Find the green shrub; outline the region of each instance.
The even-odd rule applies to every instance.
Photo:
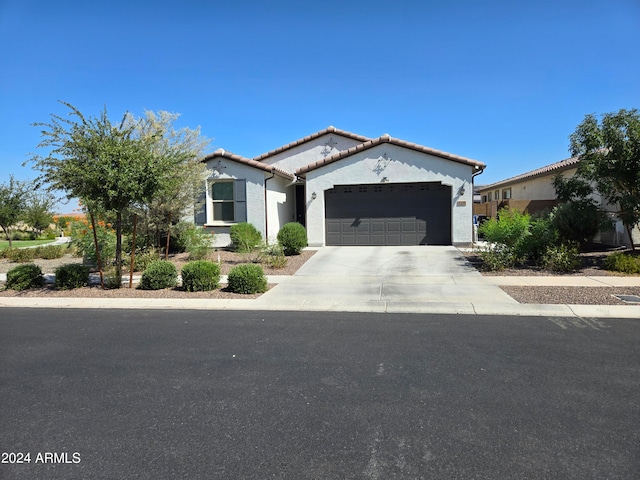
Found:
[[[112,266],[113,267],[109,267],[103,271],[103,277],[104,285],[106,289],[118,289],[122,287],[122,276],[118,276],[116,268]]]
[[[175,227],[178,232],[177,237],[177,245],[180,250],[188,252],[190,260],[201,260],[205,258],[211,250],[212,242],[214,235],[203,228],[187,222],[181,222]]]
[[[245,253],[252,252],[262,241],[262,235],[252,224],[245,222],[241,222],[230,227],[230,238],[233,244],[234,251],[241,253]]]
[[[183,288],[187,291],[191,292],[198,291],[209,291],[218,288],[220,277],[220,269],[219,265],[213,262],[204,260],[199,260],[185,264],[181,271]]]
[[[43,231],[42,235],[45,239],[52,240],[56,239],[57,237],[58,236],[56,231],[50,228],[48,228]]]
[[[521,258],[525,258],[532,261],[537,264],[541,265],[545,254],[550,247],[557,244],[559,236],[557,230],[549,218],[540,218],[530,222],[530,235],[525,236],[518,244],[518,249],[517,256]]]
[[[152,262],[160,260],[159,254],[155,248],[151,247],[151,248],[142,250],[142,249],[137,250],[134,259],[134,271],[139,272],[144,271]],[[127,269],[130,267],[131,259],[131,255],[130,253],[123,257],[123,264]]]
[[[97,260],[92,227],[83,221],[76,221],[71,224],[71,232],[72,244],[76,249],[77,254],[83,257],[83,262],[92,265],[97,265]],[[115,231],[100,221],[96,223],[96,234],[100,251],[101,262],[104,266],[113,263],[115,259],[116,238]]]
[[[299,222],[291,222],[284,225],[277,234],[277,240],[282,245],[285,255],[289,256],[294,255],[299,255],[303,248],[307,246],[308,242],[306,229]]]
[[[527,248],[527,244],[528,238],[531,234],[530,230],[531,224],[529,215],[521,213],[514,209],[504,209],[499,212],[498,218],[492,218],[483,223],[478,230],[480,234],[484,236],[485,240],[491,244],[490,249],[496,252],[486,254],[488,262],[493,262],[493,266],[489,269],[499,269],[508,267],[526,260],[528,255]]]
[[[89,278],[90,267],[79,264],[67,264],[59,267],[55,270],[55,281],[54,285],[57,290],[64,290],[73,289],[87,286]]]
[[[583,245],[591,241],[600,230],[606,231],[611,229],[612,225],[607,215],[592,199],[588,198],[561,203],[552,210],[550,217],[551,222],[558,232],[561,242],[576,242]]]
[[[7,250],[7,258],[12,261],[20,263],[32,262],[35,257],[35,248],[13,248]]]
[[[557,272],[568,273],[573,271],[580,265],[579,252],[577,244],[574,243],[570,244],[564,244],[557,246],[552,246],[548,248],[543,258],[543,266],[548,269]]]
[[[20,265],[8,271],[7,276],[6,289],[11,289],[19,291],[34,288],[42,287],[45,282],[40,267],[34,264],[23,264],[25,265]]]
[[[228,286],[229,290],[235,293],[247,294],[262,293],[267,290],[267,279],[261,266],[253,264],[242,264],[231,269],[228,276]]]
[[[163,260],[158,260],[151,263],[144,271],[141,278],[140,288],[144,290],[156,290],[175,287],[177,283],[177,270],[175,266],[172,262]]]
[[[616,252],[606,257],[604,263],[605,269],[613,271],[631,274],[640,274],[640,257],[620,252]]]
[[[516,262],[517,256],[513,248],[502,244],[495,244],[490,248],[481,251],[480,254],[483,261],[483,268],[490,271],[499,271],[513,266]]]
[[[45,259],[52,259],[63,258],[64,254],[67,247],[66,245],[43,245],[35,248],[35,257]]]
[[[487,242],[506,245],[510,247],[514,247],[526,237],[530,234],[529,230],[530,226],[530,219],[529,215],[523,214],[514,209],[502,209],[498,214],[498,218],[491,218],[482,224],[478,230],[484,237]]]

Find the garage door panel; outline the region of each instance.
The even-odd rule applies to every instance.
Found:
[[[326,239],[327,245],[406,245],[429,244],[451,244],[451,188],[437,183],[415,183],[410,184],[355,185],[347,186],[339,186],[325,193]]]

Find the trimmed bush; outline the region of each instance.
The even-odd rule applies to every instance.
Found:
[[[63,258],[67,245],[45,245],[43,246],[39,246],[35,248],[35,257],[45,259],[54,259]]]
[[[605,257],[604,265],[607,270],[631,274],[640,274],[640,257],[621,252],[617,252]]]
[[[245,222],[241,222],[230,227],[230,238],[233,244],[234,251],[241,253],[248,253],[253,251],[262,241],[262,235],[252,224]]]
[[[261,266],[253,264],[243,264],[232,268],[228,275],[228,288],[231,292],[245,294],[264,293],[267,289],[267,279]]]
[[[285,256],[299,255],[303,248],[307,246],[308,242],[306,229],[299,222],[291,222],[284,225],[277,234],[277,240],[282,245]]]
[[[10,289],[19,291],[34,288],[38,288],[43,286],[45,282],[44,281],[43,275],[40,267],[34,264],[25,264],[16,267],[8,271],[7,276],[6,289]]]
[[[201,291],[209,291],[218,288],[220,277],[220,269],[219,265],[213,262],[204,260],[200,260],[187,263],[183,268],[181,272],[183,289],[190,292]]]
[[[90,267],[79,264],[67,264],[59,267],[55,270],[55,281],[54,285],[56,289],[61,290],[80,288],[88,285]]]
[[[543,264],[545,268],[557,272],[568,273],[573,271],[580,265],[579,252],[576,244],[561,244],[563,245],[549,247],[543,258]]]
[[[14,262],[21,263],[27,263],[33,261],[35,257],[35,248],[12,248],[11,249],[7,249],[6,258]]]
[[[159,260],[151,263],[144,271],[141,278],[140,289],[147,290],[157,290],[175,287],[177,284],[177,270],[175,266],[171,261]]]

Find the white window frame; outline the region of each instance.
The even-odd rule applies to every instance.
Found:
[[[209,182],[209,199],[211,207],[211,217],[210,215],[211,224],[227,224],[236,223],[235,205],[236,201],[236,194],[235,183],[234,179],[217,179]],[[233,198],[230,200],[215,200],[213,193],[214,183],[230,183],[232,186],[232,194]],[[233,206],[233,219],[219,219],[215,218],[215,209],[214,207],[216,203],[231,203]]]

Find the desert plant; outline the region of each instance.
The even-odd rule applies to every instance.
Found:
[[[208,291],[218,288],[220,277],[220,268],[218,264],[210,261],[202,260],[186,263],[181,271],[183,289],[190,292],[199,291]]]
[[[96,265],[97,261],[92,227],[85,221],[76,221],[71,224],[71,230],[72,244],[76,249],[77,254],[83,257],[84,263]],[[96,234],[100,251],[100,255],[103,265],[111,264],[115,260],[116,242],[116,236],[114,231],[100,220],[96,225]]]
[[[44,284],[44,278],[40,267],[34,264],[23,264],[25,265],[20,265],[8,271],[7,274],[6,289],[10,289],[19,291],[34,288],[42,287]]]
[[[262,293],[267,290],[267,279],[261,266],[253,264],[243,264],[232,268],[228,275],[228,287],[231,292],[245,294]]]
[[[245,222],[241,222],[230,227],[230,236],[235,252],[244,253],[252,252],[262,241],[262,235],[252,224]]]
[[[605,269],[613,271],[631,274],[640,274],[640,257],[631,255],[623,252],[616,252],[606,257],[604,263]]]
[[[299,222],[289,222],[280,229],[277,235],[278,242],[282,245],[285,255],[289,256],[294,255],[299,255],[303,248],[307,246],[308,242],[306,230]]]
[[[20,263],[25,263],[34,261],[35,255],[35,248],[13,248],[7,250],[7,258],[12,261]]]
[[[140,283],[140,288],[144,290],[156,290],[175,287],[177,283],[177,270],[175,266],[172,262],[163,260],[158,260],[151,263],[143,272]]]
[[[567,243],[557,246],[552,246],[548,248],[543,258],[543,266],[548,269],[557,272],[568,273],[575,270],[580,264],[578,245],[575,243]]]
[[[118,276],[117,270],[114,266],[110,266],[105,269],[103,273],[103,277],[104,285],[106,289],[118,289],[122,287],[122,276]]]
[[[55,271],[55,280],[54,285],[57,290],[65,290],[78,288],[86,286],[88,284],[90,269],[90,267],[79,264],[68,264],[58,267]]]
[[[277,269],[284,268],[287,264],[288,261],[285,255],[283,247],[280,243],[274,243],[263,248],[263,252],[262,261],[267,265],[272,268]]]
[[[498,218],[492,218],[482,224],[478,230],[490,244],[489,250],[495,250],[495,253],[487,253],[486,255],[489,261],[495,261],[495,266],[509,267],[517,263],[521,263],[525,261],[527,257],[527,253],[526,242],[531,234],[530,230],[531,224],[529,215],[521,213],[514,209],[504,209],[499,212]]]
[[[483,261],[483,269],[491,271],[499,271],[514,266],[517,258],[513,248],[507,246],[502,244],[494,244],[492,247],[481,250],[480,255]]]
[[[205,258],[211,249],[212,241],[214,239],[214,235],[203,228],[185,222],[181,222],[175,227],[178,232],[177,244],[180,249],[189,253],[189,260],[201,260]]]
[[[64,254],[67,247],[66,245],[43,245],[35,248],[35,257],[45,259],[52,259],[63,258]]]

